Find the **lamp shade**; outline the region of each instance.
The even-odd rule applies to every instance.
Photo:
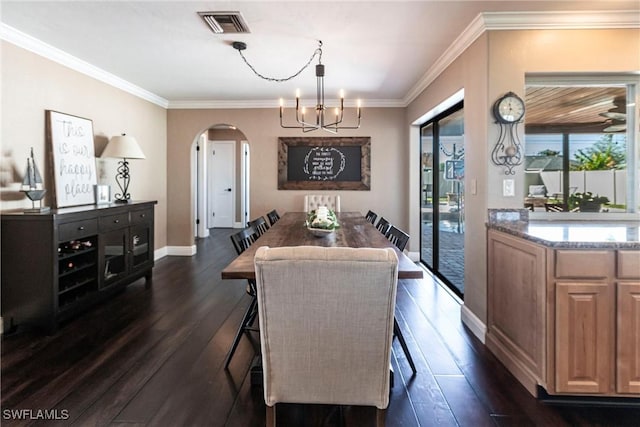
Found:
[[[101,155],[102,158],[116,158],[139,159],[145,159],[145,156],[134,137],[123,134],[121,135],[112,137]]]

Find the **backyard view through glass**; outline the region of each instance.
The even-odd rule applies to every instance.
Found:
[[[424,125],[421,129],[422,163],[421,186],[421,226],[422,230],[421,251],[422,261],[456,293],[462,298],[464,294],[464,237],[465,227],[464,204],[464,163],[465,159],[463,113],[462,102]]]
[[[634,105],[628,101],[631,88],[626,85],[553,87],[543,86],[528,87],[526,92],[527,112],[525,119],[525,206],[534,211],[583,212],[632,212],[636,195],[634,191],[634,179],[637,180],[637,166],[633,165],[633,133],[627,129],[633,124],[628,109]]]

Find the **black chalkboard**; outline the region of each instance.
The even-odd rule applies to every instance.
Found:
[[[351,190],[370,191],[371,137],[278,137],[278,190]]]
[[[359,182],[361,179],[361,146],[320,147],[298,146],[288,148],[288,158],[287,167],[288,179],[295,181],[355,181]]]

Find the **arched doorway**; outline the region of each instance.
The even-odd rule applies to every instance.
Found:
[[[225,124],[216,124],[205,129],[195,138],[191,148],[192,158],[192,176],[194,224],[194,237],[199,238],[208,237],[210,228],[216,227],[233,228],[243,227],[249,219],[250,211],[249,201],[250,177],[249,171],[250,153],[250,146],[244,134],[233,125]],[[224,207],[220,207],[220,199],[228,197],[232,204],[229,209],[223,212]],[[219,216],[225,215],[225,221],[212,221],[210,217],[216,215],[216,209]],[[225,178],[226,174],[230,174],[229,179]]]

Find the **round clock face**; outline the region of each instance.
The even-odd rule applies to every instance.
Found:
[[[525,108],[523,100],[513,93],[510,93],[499,99],[495,105],[494,112],[496,119],[504,123],[515,123],[520,121],[524,115],[525,111]]]

